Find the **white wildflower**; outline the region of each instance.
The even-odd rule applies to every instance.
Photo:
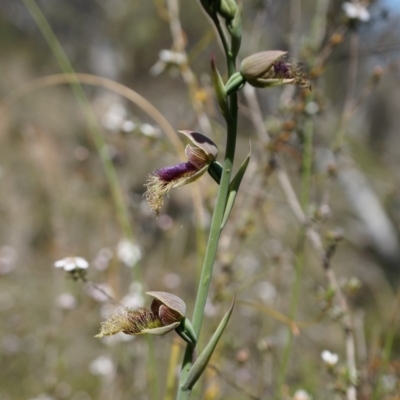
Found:
[[[143,296],[139,293],[130,293],[121,299],[121,303],[126,307],[134,309],[136,309],[144,306],[144,300]]]
[[[315,115],[319,110],[319,106],[316,102],[312,101],[308,102],[305,108],[306,113],[310,115]]]
[[[181,276],[175,273],[166,273],[163,278],[163,282],[166,288],[171,290],[179,287],[181,283]]]
[[[113,362],[110,357],[104,356],[100,356],[91,362],[89,368],[91,373],[95,375],[108,376],[113,375],[115,372],[115,367]]]
[[[216,315],[217,313],[217,309],[215,305],[214,305],[209,297],[207,297],[206,303],[204,311],[204,314],[208,317],[212,317]]]
[[[186,62],[186,57],[183,53],[176,52],[169,50],[164,49],[159,52],[159,59],[164,62],[169,63],[180,65]]]
[[[361,22],[366,22],[370,20],[370,14],[366,7],[366,6],[359,2],[345,2],[341,5],[346,15],[349,19],[363,21]]]
[[[338,355],[327,350],[323,350],[325,351],[322,351],[321,356],[322,359],[327,365],[332,367],[332,366],[336,365],[339,359],[339,357]]]
[[[120,130],[122,125],[127,117],[127,111],[124,105],[120,103],[114,103],[109,107],[107,111],[104,115],[101,121],[103,126],[108,130],[116,132]]]
[[[84,270],[88,268],[89,264],[84,258],[80,257],[67,257],[57,261],[54,263],[54,267],[59,268],[61,268],[68,272],[74,271],[79,269]]]
[[[178,52],[171,51],[171,50],[164,49],[159,52],[159,58],[157,62],[151,67],[150,72],[153,76],[157,76],[164,72],[166,68],[170,65],[180,65],[184,64],[187,60],[186,55]]]
[[[123,263],[129,267],[132,267],[141,259],[142,255],[140,247],[136,244],[132,243],[130,240],[124,239],[118,243],[117,248],[117,256]]]
[[[277,290],[276,289],[270,282],[266,281],[261,281],[257,283],[255,287],[255,291],[260,299],[265,303],[268,304],[272,304],[275,299],[277,294]]]
[[[159,128],[156,127],[147,123],[142,123],[144,124],[141,124],[139,129],[141,133],[145,136],[157,138],[160,134],[160,132]]]
[[[312,398],[310,394],[304,390],[302,389],[298,390],[297,390],[294,395],[293,400],[312,400]]]
[[[33,398],[29,398],[28,400],[54,400],[55,398],[51,396],[44,393],[43,393],[38,396]]]
[[[121,130],[124,132],[128,133],[133,131],[136,127],[136,124],[131,120],[126,120],[122,123],[121,128]]]
[[[75,308],[77,304],[77,301],[75,297],[71,294],[66,292],[61,294],[57,297],[56,302],[57,306],[61,308],[62,309],[70,310]]]
[[[11,246],[5,245],[7,246],[4,246],[0,247],[0,275],[4,275],[9,273],[12,272],[15,267],[15,263],[17,258],[17,253],[15,249]]]

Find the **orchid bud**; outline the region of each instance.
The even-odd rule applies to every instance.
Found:
[[[283,51],[266,51],[264,52],[256,53],[244,59],[241,64],[240,68],[240,72],[244,79],[252,86],[262,88],[275,86],[285,84],[293,84],[302,87],[311,88],[310,82],[306,77],[301,64],[292,64],[285,60],[285,56],[287,53]]]

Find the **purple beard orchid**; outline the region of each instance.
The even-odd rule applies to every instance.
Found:
[[[162,168],[155,171],[148,177],[146,185],[147,189],[144,195],[150,206],[158,216],[163,205],[164,197],[171,189],[185,185],[196,180],[204,174],[210,165],[216,158],[218,153],[218,149],[214,142],[205,136],[197,132],[189,131],[178,131],[187,136],[196,146],[187,145],[185,151],[188,161],[172,166]]]

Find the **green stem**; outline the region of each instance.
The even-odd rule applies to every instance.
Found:
[[[238,104],[236,92],[230,96],[230,117],[227,123],[227,133],[226,150],[221,179],[214,211],[211,224],[207,247],[202,269],[193,315],[192,324],[198,339],[200,334],[203,317],[211,280],[214,263],[216,256],[221,232],[221,228],[228,194],[230,180],[233,166],[236,144]],[[181,371],[180,384],[177,396],[177,400],[189,400],[191,395],[191,390],[183,390],[181,386],[188,374],[193,362],[194,346],[188,345],[185,352]],[[229,77],[235,72],[235,59],[229,54],[229,49],[224,47],[226,52],[228,71]],[[226,43],[222,30],[218,30],[221,36],[222,43]]]

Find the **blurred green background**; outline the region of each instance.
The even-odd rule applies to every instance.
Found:
[[[290,50],[292,59],[303,62],[313,81],[313,105],[305,103],[304,91],[288,87],[256,92],[261,111],[261,124],[269,131],[273,144],[266,145],[256,133],[252,106],[241,93],[237,166],[248,152],[249,139],[253,148],[253,163],[245,177],[231,219],[222,237],[201,340],[209,338],[236,293],[239,301],[209,369],[192,397],[200,399],[271,399],[284,365],[285,349],[290,348],[284,387],[285,398],[300,400],[304,389],[315,399],[345,398],[341,393],[346,355],[340,316],[329,300],[329,288],[320,261],[310,245],[306,245],[294,326],[290,321],[300,229],[271,167],[271,153],[278,152],[296,191],[300,193],[303,132],[307,118],[313,120],[313,163],[309,204],[306,211],[328,247],[331,234],[343,233],[331,263],[348,298],[356,338],[360,399],[370,399],[381,375],[382,390],[379,398],[400,399],[400,346],[397,323],[399,303],[396,293],[400,271],[400,78],[400,6],[398,1],[377,0],[368,5],[369,21],[348,22],[340,1],[302,0],[248,0],[243,2],[243,39],[240,58],[265,49]],[[167,290],[183,298],[191,315],[217,185],[206,175],[198,183],[171,191],[158,220],[142,199],[147,175],[157,168],[179,162],[178,150],[153,116],[125,98],[102,86],[102,79],[84,87],[106,143],[126,204],[133,236],[129,239],[120,227],[111,191],[84,112],[67,84],[53,83],[45,78],[62,72],[59,65],[23,1],[0,0],[0,366],[0,400],[172,399],[184,345],[172,334],[152,340],[124,335],[103,340],[94,339],[101,322],[116,306],[104,293],[126,306],[139,307],[151,301],[142,290]],[[225,131],[213,93],[209,64],[214,52],[220,72],[226,77],[222,53],[212,27],[197,1],[180,3],[180,18],[183,30],[180,44],[171,34],[169,14],[172,1],[84,0],[36,1],[54,31],[76,72],[104,77],[133,89],[157,108],[175,130],[190,129],[210,134],[223,153]],[[81,256],[88,260],[87,283],[73,281],[64,271],[53,267],[54,262],[69,256]],[[340,355],[336,371],[329,371],[319,354],[326,349]],[[394,346],[385,359],[384,347],[393,334]],[[178,56],[186,52],[189,63],[182,68]],[[319,56],[327,59],[319,69],[313,64]],[[345,139],[340,148],[336,146],[342,132]]]

